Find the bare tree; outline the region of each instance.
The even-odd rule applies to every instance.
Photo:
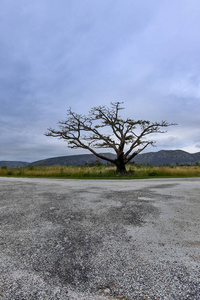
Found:
[[[166,131],[161,131],[161,128],[176,124],[171,124],[165,121],[157,122],[153,123],[146,120],[135,120],[127,118],[124,121],[119,114],[119,111],[125,108],[121,107],[122,102],[111,103],[110,108],[103,106],[93,107],[89,112],[88,116],[78,114],[69,109],[67,115],[67,120],[58,122],[59,126],[59,130],[49,128],[47,133],[44,135],[55,137],[66,140],[68,143],[68,147],[73,148],[80,148],[87,149],[99,158],[100,158],[116,165],[117,171],[119,173],[126,173],[126,164],[131,161],[134,157],[142,151],[149,145],[154,145],[156,141],[148,140],[146,137],[151,134],[156,133],[163,133]],[[96,152],[95,148],[112,148],[116,153],[116,159],[112,159]],[[110,133],[106,133],[108,127]]]

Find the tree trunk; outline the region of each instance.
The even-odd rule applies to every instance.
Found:
[[[117,168],[116,171],[118,175],[119,173],[123,175],[124,174],[126,174],[126,169],[124,160],[123,155],[124,153],[122,152],[117,158],[115,161],[115,164]]]

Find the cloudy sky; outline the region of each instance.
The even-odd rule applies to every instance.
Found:
[[[109,105],[110,101],[123,101],[125,109],[122,113],[124,117],[154,121],[166,120],[178,124],[178,126],[169,127],[167,133],[156,136],[157,148],[148,147],[146,151],[181,149],[192,153],[200,151],[200,9],[199,0],[84,0],[1,0],[0,11],[0,160],[14,160],[33,161],[50,157],[84,153],[84,151],[68,149],[65,142],[43,135],[49,127],[57,128],[57,121],[65,119],[68,107],[79,113],[86,114],[91,107],[101,105]]]

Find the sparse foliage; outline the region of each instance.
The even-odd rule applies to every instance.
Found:
[[[145,120],[135,120],[128,118],[123,120],[119,114],[120,110],[125,109],[121,106],[122,102],[111,103],[111,107],[102,106],[94,107],[90,110],[88,116],[78,114],[69,109],[67,115],[66,121],[59,121],[59,130],[49,128],[47,133],[44,135],[55,137],[66,140],[68,143],[68,147],[73,148],[82,148],[88,150],[98,157],[116,165],[118,173],[126,173],[126,164],[131,161],[134,157],[145,149],[149,145],[154,145],[155,141],[147,139],[147,136],[154,133],[165,133],[160,129],[175,124],[171,124],[165,121],[157,122],[152,123],[152,122]],[[96,152],[95,148],[112,148],[116,153],[116,159],[111,158],[103,154]]]

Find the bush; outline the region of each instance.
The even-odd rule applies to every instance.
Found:
[[[148,172],[148,176],[158,176],[159,175],[158,172],[154,171],[150,172]]]
[[[28,168],[30,170],[34,170],[34,166],[33,165],[29,165]]]
[[[7,173],[8,177],[9,176],[13,175],[13,173],[10,169]]]
[[[3,170],[6,170],[7,168],[7,166],[1,166],[2,171]]]

